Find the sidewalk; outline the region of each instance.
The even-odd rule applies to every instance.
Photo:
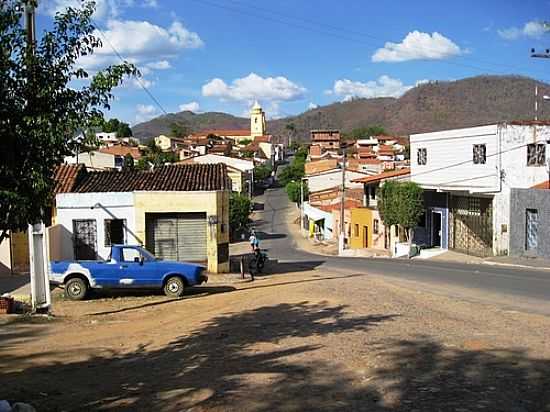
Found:
[[[532,258],[522,257],[498,256],[483,258],[464,254],[453,251],[446,251],[446,252],[433,258],[429,259],[433,261],[452,262],[472,264],[481,264],[497,266],[503,266],[534,269],[543,270],[550,270],[550,260],[536,257]]]

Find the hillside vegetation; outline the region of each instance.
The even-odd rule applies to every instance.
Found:
[[[516,76],[478,76],[455,81],[439,81],[422,84],[410,90],[399,98],[354,99],[350,101],[335,103],[307,111],[299,115],[268,122],[268,131],[273,134],[288,133],[286,126],[291,123],[296,127],[296,138],[307,141],[309,130],[317,128],[336,128],[346,132],[356,128],[374,125],[381,125],[390,133],[401,135],[484,124],[508,120],[532,119],[534,115],[534,85],[550,89],[550,85],[526,77]],[[194,131],[207,128],[249,128],[249,120],[222,113],[212,113],[194,114],[190,112],[183,112],[157,118],[133,127],[134,136],[145,139],[170,131],[170,125],[177,121],[184,121]],[[550,103],[545,107],[544,103],[539,105],[539,118],[550,118]]]

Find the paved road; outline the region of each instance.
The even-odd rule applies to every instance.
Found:
[[[264,203],[264,209],[256,226],[262,239],[262,248],[267,248],[270,257],[282,263],[284,268],[290,270],[300,270],[300,268],[317,267],[353,274],[358,273],[379,276],[402,283],[409,282],[411,288],[427,290],[463,299],[492,304],[496,304],[505,309],[526,311],[550,315],[550,273],[545,271],[496,266],[453,263],[437,261],[369,258],[349,258],[320,256],[299,250],[292,238],[294,234],[287,233],[286,219],[290,208],[296,208],[289,201],[283,188],[268,189],[259,201]]]

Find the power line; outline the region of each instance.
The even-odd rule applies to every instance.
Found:
[[[451,168],[466,165],[470,163],[473,163],[473,159],[469,159],[469,160],[456,163],[438,168],[425,171],[414,174],[410,173],[410,177],[416,177],[431,173],[442,171]],[[508,153],[522,148],[534,143],[540,143],[545,141],[540,141],[534,142],[524,144],[510,148],[505,150],[501,150],[491,154],[486,155],[486,158],[497,156],[504,153]]]
[[[379,44],[348,36],[341,32],[346,32],[358,36],[366,37],[378,41],[386,41],[367,33],[363,33],[313,21],[299,17],[291,16],[278,12],[243,3],[252,8],[270,13],[270,15],[256,13],[237,7],[233,7],[206,0],[192,0],[202,5],[206,5],[235,13],[257,18],[258,17],[262,19],[308,31],[314,31],[323,34],[374,47],[379,48]],[[502,69],[500,71],[490,68],[477,66],[469,64],[453,61],[439,60],[431,60],[438,63],[457,66],[499,74],[503,73]],[[481,63],[494,65],[501,67],[508,67],[517,70],[526,70],[526,68],[521,68],[517,66],[504,65],[500,63],[495,63],[477,60]],[[313,26],[312,27],[271,16],[276,14],[298,21],[301,21]],[[430,50],[430,48],[422,48],[416,47],[416,50],[423,51]],[[469,60],[475,61],[473,58]]]
[[[164,108],[159,101],[143,83],[139,76],[134,76],[138,84],[151,99],[160,109],[165,115],[169,114]],[[92,19],[91,19],[94,24],[95,29],[97,29],[101,36],[110,47],[118,58],[124,63],[127,62],[110,41],[103,31],[99,27],[97,23]]]

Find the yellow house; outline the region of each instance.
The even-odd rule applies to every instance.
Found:
[[[231,187],[225,164],[185,164],[158,167],[151,171],[110,172],[82,172],[70,190],[56,194],[56,231],[51,231],[50,242],[64,247],[55,253],[62,254],[64,259],[108,259],[111,244],[134,244],[143,245],[157,257],[168,260],[205,262],[211,273],[227,272],[229,268],[229,199]]]
[[[382,221],[378,210],[369,208],[355,208],[351,210],[351,226],[350,249],[370,248],[382,250],[383,249],[387,249],[390,247],[386,243],[386,229]]]

